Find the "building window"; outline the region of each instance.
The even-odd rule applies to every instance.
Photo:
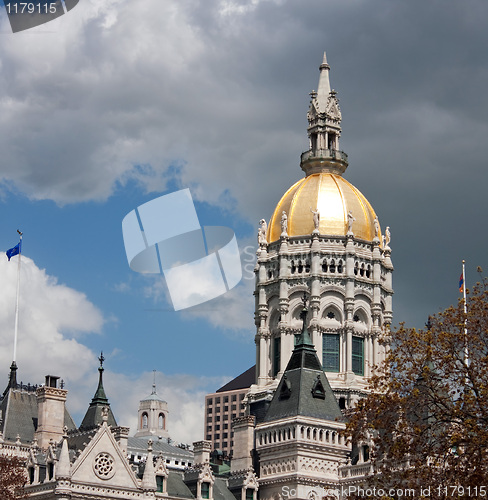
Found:
[[[144,429],[148,428],[148,417],[147,413],[144,412],[142,415],[141,422],[141,427]]]
[[[353,336],[352,341],[352,369],[355,374],[360,375],[364,375],[364,339],[360,337]]]
[[[232,395],[231,399],[233,403],[234,402],[235,402],[237,398],[236,395]]]
[[[340,366],[340,357],[339,353],[340,347],[340,339],[338,334],[323,334],[323,370],[327,372],[339,372]]]
[[[281,338],[276,336],[273,340],[273,376],[276,377],[276,376],[280,370],[280,358],[281,342]]]
[[[246,500],[253,500],[254,496],[254,490],[250,488],[246,488],[246,492],[245,497]]]
[[[163,492],[164,484],[164,477],[160,476],[156,476],[157,491],[156,489],[156,491],[161,493]]]
[[[164,414],[162,413],[160,413],[158,419],[158,423],[159,429],[164,429],[165,427],[165,421]]]
[[[210,489],[210,483],[206,482],[203,482],[201,485],[201,495],[203,499],[209,499]]]

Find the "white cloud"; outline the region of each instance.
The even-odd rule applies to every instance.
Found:
[[[39,269],[31,259],[22,256],[17,358],[17,363],[20,369],[19,375],[23,380],[42,381],[44,376],[48,374],[59,375],[70,381],[77,381],[85,374],[87,365],[93,362],[94,354],[77,340],[84,334],[101,332],[104,322],[103,316],[100,310],[90,302],[84,294],[57,282],[56,278],[48,275],[45,270]],[[0,259],[0,274],[2,278],[2,293],[0,297],[0,365],[7,367],[12,360],[14,337],[14,323],[18,257],[14,257],[9,263],[6,258]]]
[[[270,93],[258,93],[242,74],[250,60],[245,57],[240,64],[229,49],[232,44],[240,51],[241,45],[235,34],[252,27],[245,20],[264,4],[275,5],[275,2],[226,2],[226,22],[221,21],[222,4],[214,0],[203,5],[194,0],[149,0],[136,4],[126,0],[103,2],[84,0],[70,13],[44,26],[11,36],[3,36],[0,48],[0,84],[5,90],[0,97],[0,146],[2,153],[0,177],[4,186],[14,186],[34,199],[52,199],[59,203],[106,199],[118,187],[133,179],[149,191],[166,189],[168,167],[179,164],[182,185],[192,187],[197,198],[211,202],[222,201],[222,194],[228,190],[244,208],[257,198],[256,181],[260,177],[259,189],[273,174],[262,166],[270,155],[284,157],[291,144],[303,137],[284,137],[279,130],[270,130],[262,115],[263,104],[270,101]]]
[[[17,352],[18,382],[42,383],[46,374],[57,375],[65,380],[68,391],[67,406],[79,425],[96,390],[98,380],[97,355],[79,341],[80,336],[102,332],[104,321],[103,313],[81,293],[58,282],[56,278],[49,275],[29,258],[22,256],[18,351]],[[203,407],[205,394],[224,384],[229,378],[219,377],[211,378],[180,374],[170,376],[159,372],[157,376],[158,392],[169,404],[170,415],[169,419],[170,435],[174,440],[189,443],[203,438]],[[112,372],[108,370],[104,374],[104,385],[119,425],[129,425],[133,434],[136,429],[139,400],[151,393],[152,373],[144,373],[131,376]],[[4,258],[0,259],[0,275],[2,279],[2,293],[0,297],[0,363],[5,373],[12,360],[15,304],[17,275],[17,256],[9,262]],[[115,348],[110,357],[116,356],[119,350]]]

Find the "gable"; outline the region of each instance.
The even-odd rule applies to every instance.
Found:
[[[135,488],[139,489],[139,483],[109,428],[104,424],[98,431],[79,457],[75,461],[72,467],[71,477],[73,482],[86,483],[113,488]]]

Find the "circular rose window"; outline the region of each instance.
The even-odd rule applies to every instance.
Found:
[[[108,453],[99,453],[95,458],[93,467],[96,474],[99,478],[103,480],[107,480],[113,477],[115,473],[114,462],[114,458]]]

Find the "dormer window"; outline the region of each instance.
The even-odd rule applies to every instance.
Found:
[[[210,497],[210,483],[206,482],[202,482],[201,487],[201,495],[202,499],[209,499]]]

